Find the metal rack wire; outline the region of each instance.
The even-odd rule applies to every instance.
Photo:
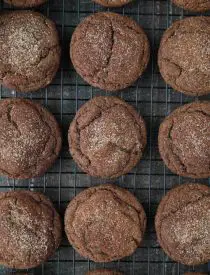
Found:
[[[117,262],[105,264],[96,264],[81,257],[74,251],[65,238],[55,256],[42,266],[28,272],[32,274],[40,274],[83,275],[87,270],[99,267],[113,268],[132,275],[178,275],[190,270],[208,271],[207,265],[191,268],[174,263],[163,253],[156,240],[153,220],[158,203],[167,190],[173,186],[189,180],[174,175],[165,167],[159,156],[157,145],[157,136],[159,124],[167,114],[180,105],[186,102],[193,101],[195,98],[188,97],[174,91],[164,83],[159,74],[156,59],[160,38],[164,30],[176,19],[191,15],[174,6],[168,0],[137,0],[123,8],[113,9],[114,11],[130,16],[139,22],[144,28],[149,37],[151,44],[151,61],[146,73],[133,85],[118,95],[134,106],[145,118],[148,131],[148,144],[143,159],[132,172],[114,181],[119,185],[128,189],[136,195],[138,199],[142,202],[148,217],[148,224],[144,242],[134,255]],[[69,124],[79,107],[89,99],[96,95],[104,95],[105,93],[86,84],[75,72],[69,61],[69,42],[73,31],[77,24],[85,17],[96,11],[105,10],[90,0],[51,0],[46,4],[39,10],[56,22],[60,35],[63,51],[61,67],[56,77],[50,86],[35,93],[27,95],[19,94],[1,86],[0,93],[0,99],[8,97],[26,97],[42,103],[54,114],[63,128],[64,140],[63,149],[60,157],[55,164],[43,177],[30,180],[11,180],[0,177],[0,192],[15,189],[28,189],[42,192],[52,199],[62,216],[70,199],[83,189],[92,185],[101,183],[104,181],[91,178],[78,169],[68,152],[67,135]],[[11,9],[11,7],[1,2],[1,10]],[[0,266],[0,274],[8,274],[8,270]],[[207,179],[200,182],[207,183]]]

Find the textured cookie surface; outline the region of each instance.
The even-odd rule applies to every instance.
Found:
[[[168,256],[172,258],[175,261],[188,265],[195,265],[208,262],[210,258],[210,229],[209,225],[210,215],[209,211],[210,207],[210,187],[200,184],[193,183],[191,184],[183,184],[169,191],[159,204],[155,220],[156,231],[159,243]]]
[[[127,4],[133,0],[92,0],[95,2],[103,6],[108,7],[119,7],[124,5]]]
[[[72,62],[77,72],[90,84],[96,87],[109,91],[114,91],[122,89],[129,86],[138,79],[145,69],[149,60],[149,45],[147,37],[141,27],[134,21],[131,18],[113,13],[106,12],[102,13],[97,13],[86,18],[76,29],[72,37],[70,48],[70,53]]]
[[[122,275],[122,273],[115,271],[107,270],[103,269],[105,270],[100,269],[100,270],[89,271],[86,275]]]
[[[170,170],[179,175],[194,178],[205,178],[210,177],[210,102],[206,101],[198,101],[178,108],[167,117],[165,119],[160,126],[158,140],[160,153],[163,160]]]
[[[95,97],[80,108],[70,126],[69,133],[69,139],[70,151],[74,159],[80,167],[84,171],[92,176],[106,178],[113,178],[128,173],[137,163],[140,159],[146,144],[146,130],[144,121],[131,106],[121,99],[114,97]]]
[[[82,192],[73,199],[68,206],[65,215],[65,230],[69,241],[78,252],[81,255],[90,259],[96,262],[107,262],[116,260],[132,254],[142,241],[146,225],[146,218],[144,210],[142,206],[132,194],[126,190],[113,185],[104,184],[96,187],[89,188]]]
[[[198,12],[207,11],[205,10],[210,10],[210,1],[208,0],[177,0],[172,0],[173,3],[182,8],[186,10],[194,11]]]
[[[42,175],[53,163],[58,156],[61,148],[61,135],[59,127],[53,115],[47,111],[44,107],[29,100],[21,99],[6,99],[0,101],[0,174],[15,178],[30,178]]]
[[[34,91],[46,86],[51,82],[58,69],[60,61],[60,48],[58,34],[54,23],[41,14],[30,11],[15,11],[6,13],[0,15],[0,37],[1,35],[0,44],[0,82],[5,86],[16,91],[25,92]]]
[[[209,55],[210,41],[210,17],[190,17],[174,22],[170,28],[166,30],[162,37],[158,55],[158,60],[160,72],[165,81],[176,90],[192,96],[201,95],[210,93],[210,59]]]
[[[9,4],[11,4],[17,7],[21,7],[23,8],[30,7],[34,7],[42,4],[46,2],[48,0],[5,0],[3,1]]]
[[[60,244],[61,238],[61,221],[51,202],[43,195],[35,192],[25,191],[13,191],[9,192],[0,192],[0,236],[1,240],[0,245],[0,264],[11,268],[22,269],[32,268],[39,265],[51,257]]]

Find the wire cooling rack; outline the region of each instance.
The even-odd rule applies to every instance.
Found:
[[[186,271],[208,271],[208,266],[204,265],[197,267],[187,267],[171,261],[163,252],[157,242],[154,227],[154,216],[159,202],[165,192],[175,185],[180,184],[190,180],[172,174],[164,165],[159,156],[157,145],[157,135],[160,122],[175,108],[185,103],[195,100],[194,98],[185,96],[174,91],[164,83],[159,74],[157,64],[157,51],[162,33],[174,20],[191,15],[172,5],[170,1],[162,0],[158,1],[152,0],[136,0],[123,8],[113,9],[113,11],[130,16],[140,23],[145,30],[150,40],[151,46],[151,59],[149,67],[142,77],[132,86],[117,94],[135,107],[146,120],[148,132],[148,145],[142,161],[128,174],[116,180],[115,183],[132,191],[143,205],[148,217],[148,224],[143,245],[131,256],[119,261],[105,264],[96,264],[81,257],[75,252],[64,236],[60,248],[50,260],[36,269],[28,271],[29,274],[41,274],[82,275],[90,269],[101,267],[119,270],[128,275],[181,275]],[[0,87],[0,99],[8,97],[26,97],[39,102],[46,106],[56,117],[63,129],[64,141],[61,155],[54,165],[43,177],[29,180],[10,180],[4,177],[0,177],[0,191],[27,189],[43,192],[52,200],[62,216],[69,201],[83,189],[93,185],[103,183],[103,181],[89,177],[76,166],[68,151],[67,134],[69,125],[79,107],[95,95],[105,95],[106,93],[88,85],[78,76],[69,61],[69,43],[73,30],[82,19],[96,11],[106,10],[88,0],[51,0],[39,10],[56,22],[62,45],[62,60],[61,67],[51,85],[46,88],[34,93],[25,95]],[[7,274],[16,271],[0,268],[0,274]],[[13,9],[9,6],[1,3],[1,10]],[[202,180],[203,183],[208,183],[208,180]]]

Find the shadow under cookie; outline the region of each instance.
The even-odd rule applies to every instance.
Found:
[[[4,0],[4,2],[12,5],[17,7],[24,8],[28,8],[38,6],[45,3],[46,2],[48,1],[46,0]]]
[[[100,269],[96,270],[93,270],[86,273],[86,275],[123,275],[123,273],[115,271],[104,269]]]

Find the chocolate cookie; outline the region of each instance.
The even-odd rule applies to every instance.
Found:
[[[2,14],[1,13],[0,20],[0,82],[6,87],[22,92],[28,92],[37,90],[50,84],[58,69],[60,61],[60,54],[61,52],[57,30],[53,22],[41,14],[30,11],[14,11]]]
[[[114,271],[109,270],[105,270],[104,268],[104,270],[100,269],[100,270],[89,271],[86,275],[122,275],[122,273]]]
[[[146,145],[146,130],[143,118],[137,114],[133,107],[129,105],[124,101],[116,97],[96,97],[89,101],[80,108],[70,126],[69,131],[69,141],[70,151],[73,158],[82,170],[92,176],[106,178],[115,178],[127,173],[136,165],[142,156],[143,151]]]
[[[210,258],[210,230],[209,223],[210,217],[209,213],[210,205],[210,187],[200,184],[193,183],[191,184],[184,184],[177,187],[168,192],[164,198],[160,202],[155,219],[155,224],[157,236],[160,245],[167,255],[175,261],[179,262],[186,265],[196,265],[208,262]]]
[[[120,7],[126,4],[127,4],[133,0],[92,0],[95,2],[103,6],[108,7]]]
[[[79,254],[96,262],[109,262],[123,258],[132,254],[140,244],[143,238],[146,226],[146,216],[143,207],[131,193],[126,190],[114,185],[104,184],[99,186],[86,189],[74,198],[68,205],[65,215],[65,230],[69,241]]]
[[[210,17],[190,17],[174,22],[170,28],[166,30],[161,40],[158,56],[158,61],[160,72],[165,81],[176,90],[192,96],[198,96],[210,93],[210,64],[209,59],[210,37]]]
[[[146,68],[149,60],[149,52],[150,52],[148,39],[142,28],[134,21],[128,17],[113,13],[105,12],[100,12],[87,17],[82,23],[80,23],[73,34],[70,47],[70,53],[72,62],[78,74],[91,85],[109,91],[114,91],[126,88],[136,81]]]
[[[188,104],[178,108],[167,117],[165,119],[160,126],[158,140],[160,153],[163,160],[170,170],[177,174],[185,177],[198,178],[206,178],[210,177],[210,106],[210,102],[206,101],[201,101]]]
[[[186,10],[194,11],[197,12],[201,12],[205,11],[210,10],[210,1],[208,0],[189,0],[172,0],[173,3],[178,6]]]
[[[24,8],[29,7],[33,7],[38,6],[46,2],[48,0],[4,0],[5,3],[6,1],[6,3],[14,5],[14,6]]]
[[[54,162],[58,156],[60,151],[62,142],[60,129],[53,115],[47,111],[44,107],[29,100],[21,99],[6,99],[0,101],[0,174],[13,178],[30,178],[42,175]]]
[[[0,237],[1,241],[0,244],[0,264],[1,264],[7,267],[19,269],[26,269],[35,267],[41,264],[54,254],[60,243],[62,234],[60,218],[49,199],[43,195],[39,193],[28,191],[12,191],[8,192],[0,192]]]

